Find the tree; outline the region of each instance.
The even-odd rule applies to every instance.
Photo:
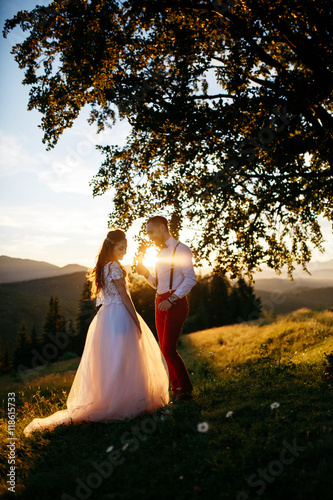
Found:
[[[48,341],[48,335],[56,336],[60,331],[64,331],[65,327],[65,321],[64,317],[61,312],[58,296],[51,296],[49,302],[49,306],[47,310],[43,327],[44,336]]]
[[[20,12],[5,24],[4,35],[17,25],[30,34],[12,49],[19,67],[26,69],[23,83],[31,86],[28,108],[41,111],[45,143],[52,149],[65,128],[70,127],[84,105],[91,105],[90,123],[96,123],[99,131],[113,125],[116,119],[127,119],[132,128],[125,147],[113,145],[100,147],[106,158],[92,182],[94,196],[114,188],[114,209],[110,217],[110,224],[128,228],[136,219],[160,212],[174,216],[177,228],[188,225],[197,230],[192,242],[197,260],[204,258],[214,260],[220,272],[231,271],[235,277],[245,271],[250,274],[264,263],[279,272],[286,263],[291,276],[296,261],[305,268],[311,257],[311,247],[322,248],[322,237],[318,220],[320,214],[332,222],[333,180],[332,95],[333,5],[325,0],[290,1],[242,0],[131,0],[120,2],[113,0],[55,0],[47,7],[37,7],[30,12]]]
[[[257,319],[260,317],[262,308],[260,299],[256,298],[253,287],[250,283],[246,283],[244,279],[240,278],[233,286],[228,279],[215,273],[212,273],[203,277],[198,276],[196,285],[190,292],[189,296],[190,310],[190,314],[184,326],[184,333],[189,333],[200,330]]]
[[[78,355],[82,355],[89,326],[95,315],[96,315],[97,309],[95,305],[95,301],[91,297],[91,288],[92,282],[87,279],[84,284],[78,308],[79,308],[78,314],[76,320],[76,335],[72,339],[72,350],[78,354]]]
[[[227,278],[216,274],[212,274],[207,277],[208,290],[208,307],[210,322],[210,326],[213,327],[233,323],[235,319],[230,308],[229,298],[231,291],[231,285]]]
[[[130,287],[131,296],[136,309],[138,313],[142,316],[149,327],[152,331],[155,337],[157,338],[157,335],[155,323],[155,291],[147,282],[143,277],[130,275],[129,277]]]
[[[254,289],[250,284],[246,283],[244,279],[240,278],[237,283],[232,289],[229,301],[229,306],[231,313],[234,317],[234,321],[241,322],[254,320],[259,318],[261,314],[262,310],[262,304],[260,298],[255,297]]]
[[[10,357],[9,350],[7,346],[4,347],[0,340],[0,374],[8,373],[6,372],[10,371],[10,369],[12,365]]]
[[[39,350],[38,349],[40,345],[40,340],[37,334],[36,326],[34,325],[33,325],[31,330],[30,337],[30,350],[35,349]]]
[[[211,326],[210,316],[208,311],[208,307],[210,300],[210,296],[207,284],[207,277],[202,278],[200,274],[196,278],[196,285],[192,288],[188,297],[189,303],[189,315],[184,325],[183,329],[183,333],[190,333],[194,331],[204,330]]]
[[[32,354],[31,356],[30,342],[31,342],[28,330],[27,324],[23,321],[20,325],[17,336],[16,345],[14,350],[13,361],[14,367],[21,365],[25,365],[29,366],[31,362]]]

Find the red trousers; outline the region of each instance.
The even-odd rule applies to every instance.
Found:
[[[176,395],[181,392],[191,392],[193,387],[183,360],[177,351],[177,346],[183,325],[188,315],[189,309],[188,302],[186,297],[182,298],[167,311],[160,311],[156,306],[161,302],[171,296],[173,292],[168,292],[162,295],[156,294],[155,307],[155,313],[156,327],[161,350],[164,356],[168,366],[170,382],[174,394]]]

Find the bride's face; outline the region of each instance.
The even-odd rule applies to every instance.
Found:
[[[114,258],[117,260],[122,260],[127,250],[127,241],[125,240],[123,240],[119,242],[114,246],[113,251]]]

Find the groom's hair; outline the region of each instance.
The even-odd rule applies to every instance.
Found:
[[[159,225],[161,224],[165,226],[168,231],[168,222],[166,218],[162,216],[154,216],[149,218],[146,224],[152,223],[153,224]]]

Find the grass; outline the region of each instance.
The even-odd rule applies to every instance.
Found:
[[[281,317],[266,317],[254,322],[212,329],[183,336],[180,343],[180,350],[189,370],[195,388],[193,401],[168,406],[151,415],[142,415],[136,419],[115,424],[91,423],[60,427],[25,438],[21,431],[34,416],[45,416],[64,407],[78,361],[74,359],[51,364],[39,373],[33,372],[25,384],[8,376],[0,378],[1,398],[7,406],[7,392],[16,393],[16,499],[94,499],[98,500],[169,499],[215,498],[242,500],[257,498],[271,500],[289,498],[304,500],[319,496],[330,498],[333,485],[333,438],[332,411],[333,393],[324,377],[325,354],[333,351],[333,313],[328,311],[312,311],[303,309]],[[4,425],[1,468],[4,478],[8,472],[7,430]],[[208,422],[208,432],[199,433],[197,427],[199,422]],[[4,479],[2,483],[3,498],[11,498]],[[278,408],[270,409],[273,402],[279,402]],[[111,445],[114,450],[106,452]]]

